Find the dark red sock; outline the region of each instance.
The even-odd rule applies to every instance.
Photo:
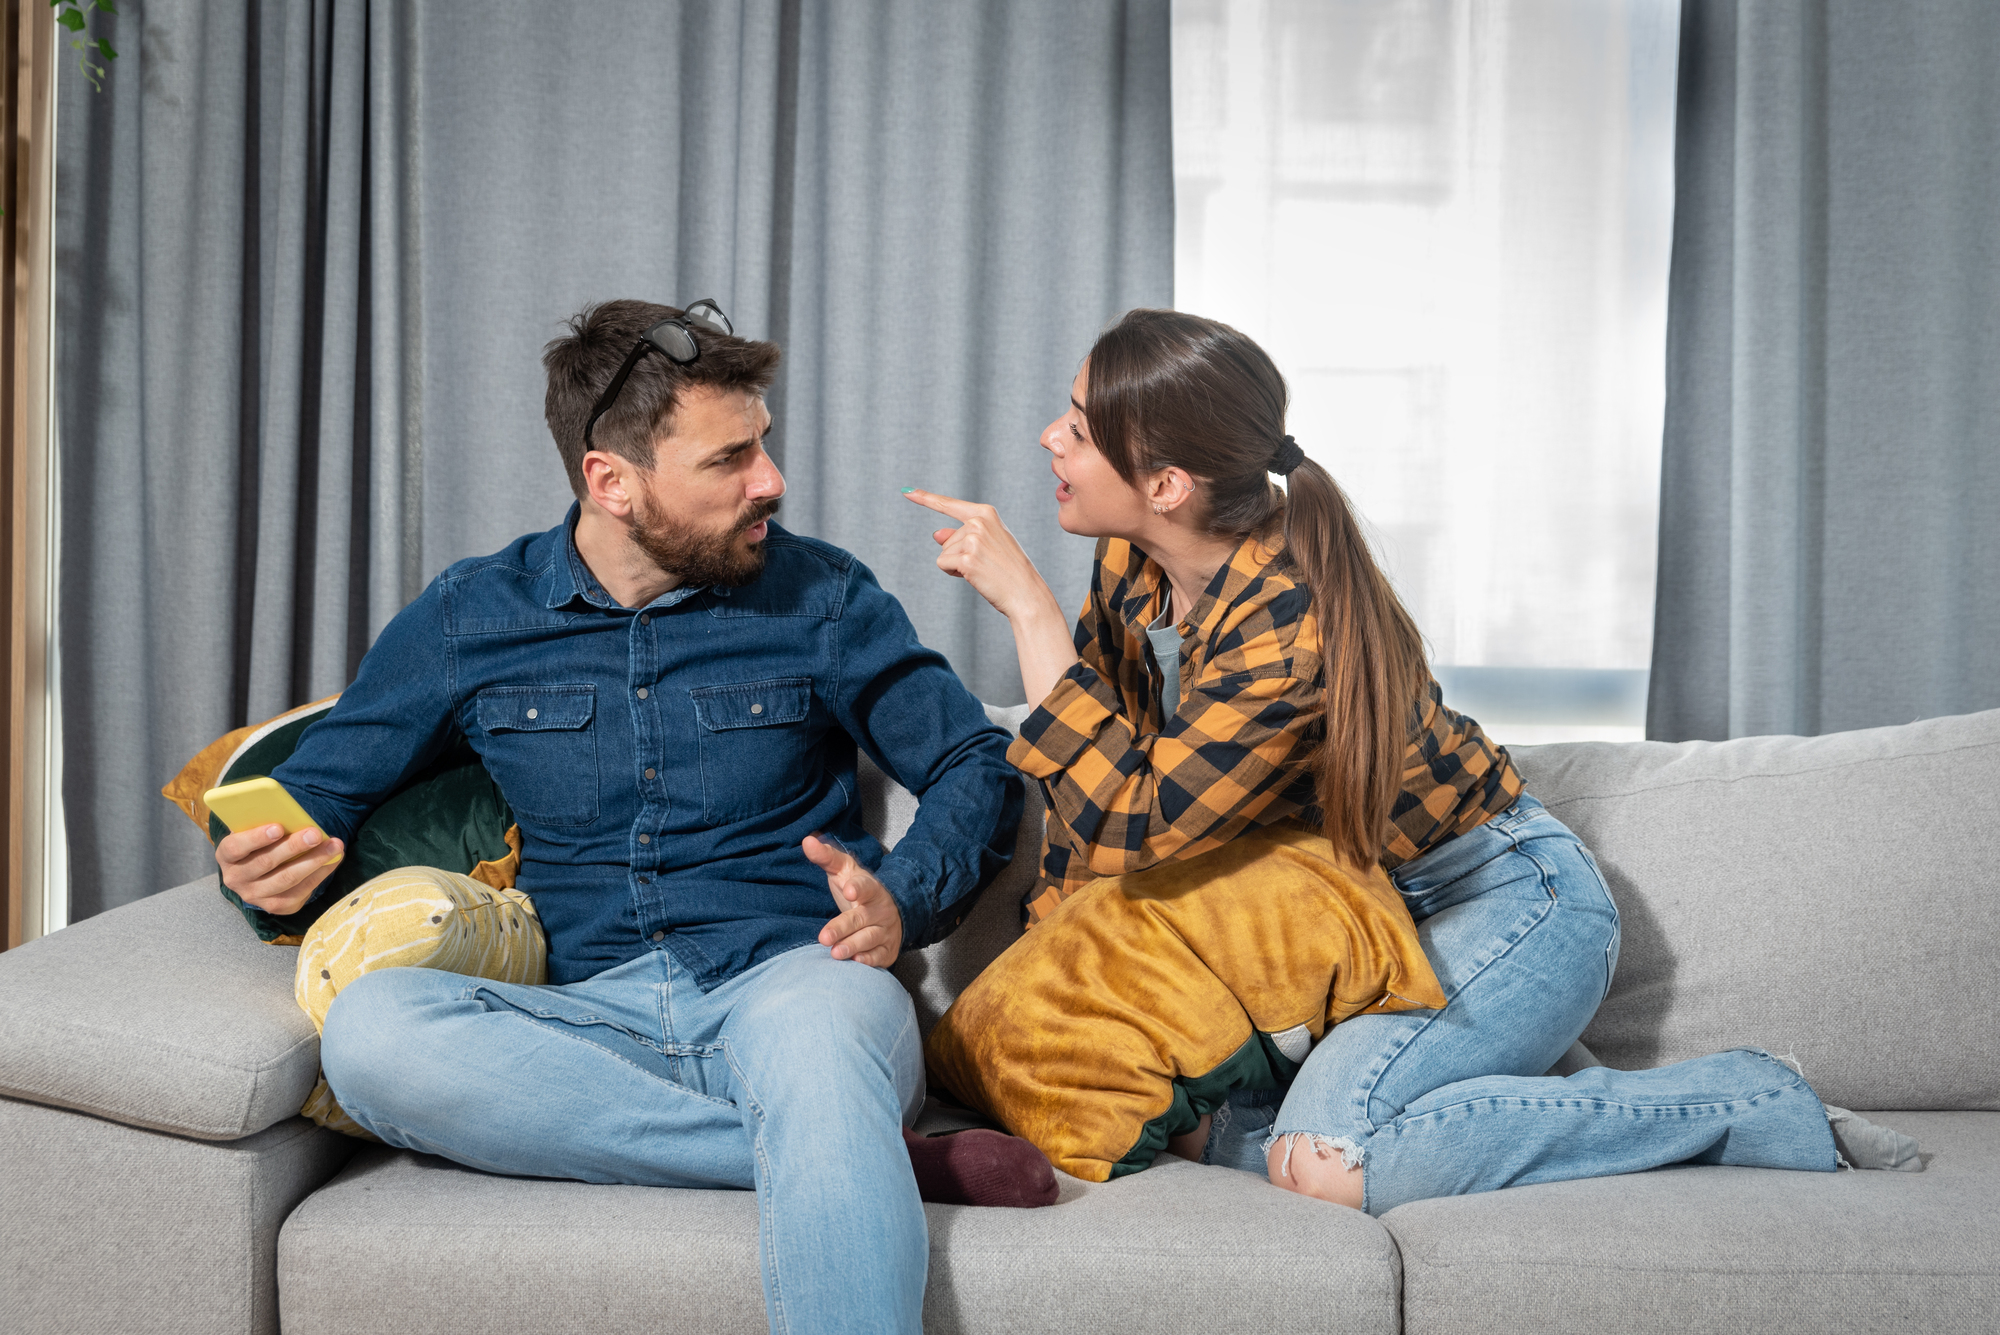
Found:
[[[1055,1204],[1059,1193],[1054,1171],[1042,1153],[1026,1140],[989,1129],[977,1128],[937,1137],[921,1137],[906,1129],[903,1133],[922,1200],[935,1203],[1011,1207],[1037,1207]]]

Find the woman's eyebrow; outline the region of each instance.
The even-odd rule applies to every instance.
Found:
[[[1085,413],[1084,406],[1071,396],[1070,401],[1072,405],[1078,413]]]

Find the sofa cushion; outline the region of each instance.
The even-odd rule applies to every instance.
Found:
[[[218,892],[217,877],[210,876],[89,919],[0,955],[0,1094],[89,1112],[129,1124],[218,1141],[248,1136],[298,1112],[317,1077],[319,1045],[313,1023],[293,999],[294,950],[261,943]]]
[[[757,1203],[753,1193],[600,1185],[491,1176],[407,1151],[367,1148],[287,1220],[279,1244],[278,1279],[282,1329],[289,1335],[341,1335],[370,1329],[480,1335],[503,1329],[614,1335],[618,1332],[764,1332],[766,1326],[757,1260]],[[928,1206],[931,1250],[923,1326],[928,1333],[1135,1330],[1211,1335],[1221,1330],[1394,1333],[1397,1329],[1398,1257],[1385,1229],[1367,1216],[1286,1193],[1251,1175],[1179,1161],[1099,1187],[1063,1177],[1059,1204],[1032,1210]]]
[[[1753,737],[1718,743],[1581,743],[1518,749],[1514,754],[1531,792],[1577,832],[1599,861],[1622,916],[1623,947],[1613,987],[1583,1039],[1607,1066],[1640,1069],[1741,1045],[1793,1056],[1823,1099],[1850,1108],[2000,1109],[2000,1065],[1992,1055],[2000,1014],[1993,959],[2000,932],[2000,710],[1817,738]]]
[[[1881,1121],[1916,1137],[1932,1157],[1926,1171],[1810,1173],[1733,1167],[1685,1166],[1626,1176],[1519,1188],[1403,1205],[1382,1216],[1402,1252],[1405,1335],[1646,1334],[1672,1335],[1701,1328],[1816,1335],[1902,1330],[1934,1332],[1991,1331],[2000,1298],[2000,1113],[1882,1113]]]

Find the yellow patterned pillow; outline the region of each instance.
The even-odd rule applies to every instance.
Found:
[[[364,973],[389,967],[424,967],[504,982],[542,984],[547,978],[546,942],[534,908],[526,894],[511,888],[497,889],[465,875],[427,867],[408,867],[379,875],[350,892],[312,924],[300,945],[294,997],[322,1032],[328,1007],[341,989]],[[344,1113],[322,1077],[302,1108],[302,1114],[323,1126],[365,1139],[375,1139]]]
[[[1196,858],[1089,883],[1005,951],[957,999],[928,1036],[925,1055],[933,1083],[1037,1145],[1058,1169],[1093,1182],[1145,1169],[1171,1137],[1193,1129],[1235,1089],[1275,1089],[1294,1073],[1327,1027],[1359,1014],[1442,1007],[1447,1004],[1402,899],[1380,866],[1357,870],[1341,861],[1326,838],[1289,824],[1255,830]]]

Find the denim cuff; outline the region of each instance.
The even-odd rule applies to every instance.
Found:
[[[936,921],[934,887],[923,885],[917,869],[895,859],[892,853],[875,872],[898,906],[902,920],[902,950],[914,949],[930,944]]]

